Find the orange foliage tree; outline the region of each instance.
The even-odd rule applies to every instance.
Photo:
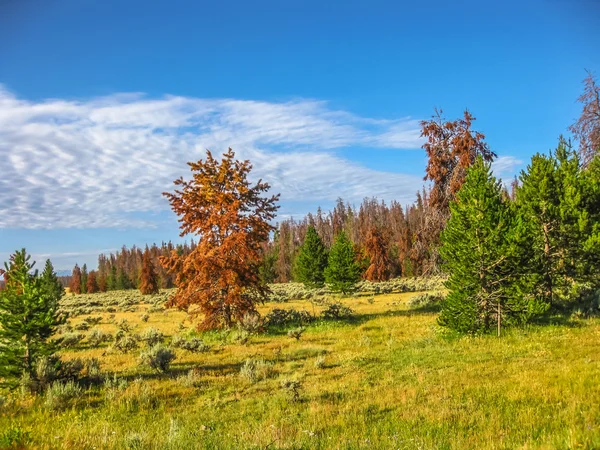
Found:
[[[72,275],[70,285],[70,291],[75,294],[81,294],[81,285],[82,275],[81,270],[77,264],[75,264],[75,266],[72,272]]]
[[[372,227],[369,231],[365,244],[365,250],[370,260],[370,264],[365,273],[365,278],[370,281],[383,281],[389,279],[392,265],[388,253],[386,241],[377,228]]]
[[[98,283],[97,281],[96,272],[92,270],[89,274],[88,277],[86,285],[87,289],[87,293],[95,293],[99,291]]]
[[[251,162],[235,160],[235,154],[230,147],[219,163],[208,150],[206,159],[193,163],[188,163],[193,174],[190,182],[181,178],[175,181],[177,188],[174,193],[164,193],[174,211],[179,217],[181,236],[192,234],[199,240],[196,248],[186,256],[181,256],[174,250],[169,257],[161,257],[161,263],[175,276],[176,292],[169,300],[169,305],[185,310],[193,316],[202,315],[201,329],[231,327],[234,322],[239,321],[247,314],[256,314],[255,303],[265,298],[269,290],[260,279],[261,244],[268,240],[270,232],[275,228],[268,222],[275,217],[279,195],[265,196],[270,186],[260,180],[252,186],[247,178],[252,168]]]
[[[435,114],[430,121],[421,121],[421,136],[428,139],[423,146],[427,153],[428,157],[425,180],[429,180],[433,182],[429,200],[432,207],[447,211],[449,203],[454,197],[464,182],[467,168],[473,164],[479,155],[486,161],[492,161],[497,155],[489,149],[488,144],[484,142],[485,135],[470,128],[475,117],[466,109],[463,118],[452,121],[446,121],[442,115],[442,110],[435,109]]]
[[[158,277],[154,265],[152,261],[152,256],[147,246],[143,254],[142,263],[141,277],[140,282],[140,290],[143,295],[155,294],[159,292]]]

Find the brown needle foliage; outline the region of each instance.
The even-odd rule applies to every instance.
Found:
[[[169,304],[185,310],[192,315],[204,315],[199,328],[203,329],[229,327],[248,313],[255,313],[255,302],[265,298],[268,288],[260,281],[259,270],[261,254],[261,244],[268,240],[270,232],[274,229],[269,223],[275,216],[279,195],[268,197],[263,195],[271,187],[260,180],[252,186],[247,179],[252,167],[249,161],[234,160],[235,154],[230,147],[219,163],[208,150],[206,159],[189,164],[193,174],[191,181],[184,181],[182,177],[174,182],[178,189],[173,193],[164,193],[179,218],[181,235],[194,234],[198,240],[196,248],[186,256],[181,256],[174,250],[169,257],[161,257],[161,263],[175,276],[176,294],[170,299]]]
[[[587,165],[600,150],[600,86],[597,85],[592,73],[588,71],[588,75],[584,80],[584,93],[578,98],[578,102],[582,103],[583,107],[581,115],[575,123],[568,128],[579,141],[579,153],[583,166]]]
[[[370,260],[370,264],[365,273],[365,278],[370,281],[383,281],[389,279],[391,270],[391,262],[388,254],[388,250],[386,245],[386,241],[380,232],[374,227],[369,231],[365,244],[366,252]]]
[[[427,138],[427,142],[423,146],[427,153],[428,157],[425,180],[431,180],[433,184],[429,200],[431,206],[447,211],[449,203],[454,197],[464,182],[467,168],[473,164],[477,157],[481,155],[485,161],[492,161],[497,155],[489,149],[488,144],[484,142],[485,135],[470,128],[475,119],[469,111],[465,110],[463,118],[452,121],[446,121],[442,115],[442,110],[435,109],[435,113],[431,120],[421,122],[421,136]]]
[[[152,256],[147,246],[143,254],[142,263],[142,267],[140,281],[140,292],[145,295],[155,294],[159,292],[158,277],[154,265],[152,261]]]
[[[70,284],[70,291],[75,294],[81,294],[81,281],[82,275],[81,270],[77,264],[75,264],[75,266],[72,272],[72,276]]]

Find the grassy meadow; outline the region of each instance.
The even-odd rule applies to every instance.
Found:
[[[185,313],[156,307],[168,295],[164,293],[151,301],[132,291],[87,296],[120,296],[127,301],[111,309],[77,315],[69,321],[75,330],[90,315],[99,322],[81,334],[90,333],[95,328],[114,335],[120,320],[125,318],[136,333],[143,334],[148,327],[162,331],[167,345],[174,335],[197,336],[211,348],[197,354],[179,348],[169,370],[162,374],[138,363],[141,348],[125,354],[111,349],[111,342],[92,345],[85,339],[60,353],[63,359],[99,359],[101,375],[95,382],[84,383],[80,393],[62,402],[50,401],[47,396],[16,392],[0,396],[0,436],[19,435],[24,448],[49,449],[137,448],[144,449],[232,448],[265,449],[337,448],[342,449],[463,449],[549,449],[600,448],[600,319],[564,321],[507,331],[504,336],[456,337],[445,335],[436,325],[436,308],[414,309],[407,303],[416,293],[393,293],[343,298],[339,301],[353,310],[352,317],[335,320],[318,320],[307,325],[298,340],[287,333],[298,326],[270,327],[263,333],[240,337],[240,331],[195,333]],[[259,306],[263,316],[274,308],[304,310],[317,315],[326,307],[305,299],[269,303]],[[67,296],[64,301],[72,302],[79,296]]]

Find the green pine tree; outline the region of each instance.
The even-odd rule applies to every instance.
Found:
[[[600,289],[600,153],[598,153],[590,162],[581,173],[582,180],[581,184],[582,188],[582,211],[578,222],[583,232],[584,238],[582,244],[582,259],[585,263],[582,271],[584,276],[592,285],[593,289]]]
[[[9,263],[5,264],[6,288],[0,292],[0,380],[4,380],[4,384],[14,385],[18,378],[26,374],[33,377],[36,362],[40,357],[52,355],[56,350],[55,345],[50,339],[55,332],[58,325],[64,322],[63,318],[59,315],[56,293],[48,293],[48,287],[44,281],[33,268],[36,262],[30,263],[30,257],[23,248],[11,255]]]
[[[276,265],[278,257],[279,249],[278,245],[274,245],[272,249],[267,250],[264,254],[261,260],[259,268],[259,275],[262,282],[266,284],[274,283],[277,277],[277,272]]]
[[[333,291],[340,291],[344,294],[351,292],[355,289],[355,284],[360,280],[361,269],[357,260],[357,256],[352,243],[344,231],[341,231],[337,236],[330,250],[328,258],[328,265],[325,270],[325,280]]]
[[[85,263],[82,267],[81,272],[81,293],[87,293],[87,289],[88,275],[87,266]]]
[[[492,176],[490,165],[479,158],[469,170],[463,186],[450,206],[451,215],[441,237],[442,245],[440,252],[445,262],[444,266],[449,275],[446,285],[449,291],[438,320],[440,324],[462,333],[480,333],[496,328],[499,336],[503,325],[510,323],[521,323],[531,315],[531,308],[520,292],[515,281],[518,276],[518,261],[513,243],[516,227],[514,215],[508,205],[502,201],[502,185]]]
[[[304,241],[299,250],[295,263],[295,272],[297,280],[304,283],[308,288],[323,287],[325,280],[325,276],[324,272],[328,263],[328,258],[327,251],[321,239],[312,225],[307,230]]]
[[[48,258],[45,265],[44,270],[40,276],[45,293],[48,297],[58,305],[58,303],[64,294],[65,291],[56,274],[53,266],[50,260]]]
[[[520,175],[521,184],[516,193],[516,204],[528,230],[523,243],[523,251],[529,254],[528,262],[530,294],[551,305],[555,305],[560,301],[568,298],[576,282],[583,280],[583,274],[589,269],[589,262],[583,250],[583,244],[591,230],[589,216],[585,208],[583,194],[584,185],[578,156],[562,138],[556,151],[549,155],[534,155],[529,166]]]

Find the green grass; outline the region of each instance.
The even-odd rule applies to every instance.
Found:
[[[209,353],[193,354],[177,349],[177,357],[168,374],[160,375],[137,365],[138,352],[123,355],[107,352],[106,344],[94,349],[83,344],[64,353],[62,357],[99,357],[104,373],[129,380],[126,389],[109,391],[101,386],[93,386],[67,408],[57,411],[44,407],[44,398],[27,396],[7,400],[0,418],[0,430],[19,429],[29,437],[30,448],[170,448],[175,449],[198,448],[224,449],[239,448],[338,448],[475,449],[600,448],[600,320],[594,319],[508,330],[502,338],[487,336],[471,338],[448,337],[436,327],[436,312],[410,310],[405,304],[413,294],[376,295],[372,304],[365,297],[342,300],[356,312],[350,321],[311,323],[298,342],[281,330],[255,336],[245,345],[235,343],[226,333],[211,332],[201,337],[213,346]],[[142,323],[139,316],[148,305],[140,305],[136,313],[117,312],[116,319],[125,317],[141,331],[151,326],[172,337],[185,317],[182,312],[151,313],[148,323]],[[255,382],[239,373],[246,359],[271,361],[273,371]],[[262,314],[275,307],[314,310],[308,300],[261,306]],[[282,384],[285,380],[301,382],[298,402]],[[193,383],[186,383],[182,377],[194,368]],[[103,321],[100,327],[113,333],[116,327]],[[77,324],[85,315],[72,320]]]

